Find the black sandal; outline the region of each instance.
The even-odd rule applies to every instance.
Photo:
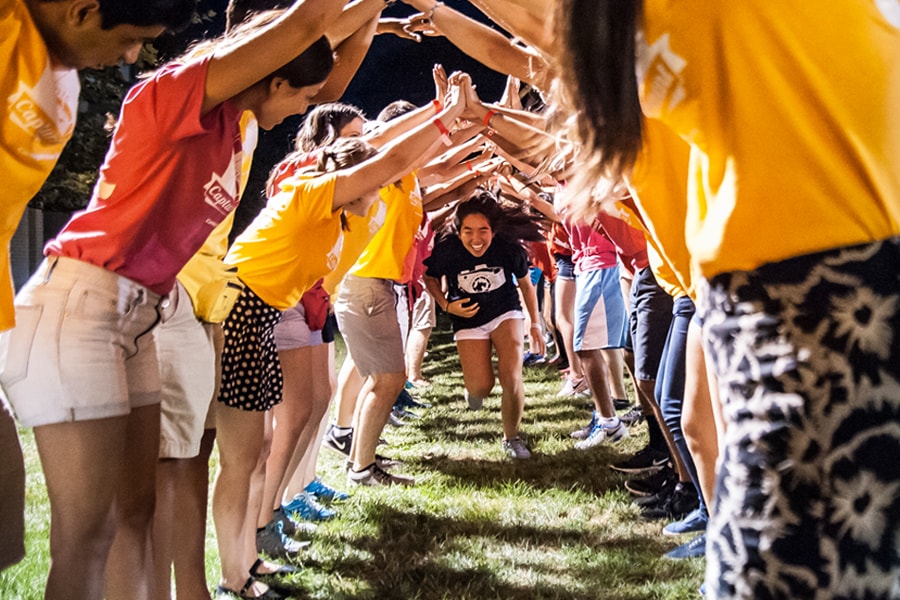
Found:
[[[297,573],[302,571],[302,566],[287,564],[282,564],[271,562],[269,564],[276,566],[276,570],[267,573],[261,572],[258,569],[264,565],[265,561],[259,557],[250,568],[249,571],[250,575],[256,578],[260,578],[270,576],[276,576]]]
[[[224,595],[235,597],[245,600],[284,600],[286,597],[270,588],[259,595],[248,595],[251,586],[257,581],[251,575],[239,592],[225,587],[221,585],[217,586],[216,593],[217,597]]]

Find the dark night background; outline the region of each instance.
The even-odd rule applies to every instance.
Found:
[[[458,70],[468,72],[477,86],[480,97],[487,101],[498,101],[503,91],[505,76],[489,69],[467,56],[442,37],[424,37],[420,43],[387,34],[375,37],[364,61],[341,100],[360,107],[369,118],[374,118],[384,106],[398,99],[405,99],[419,106],[428,102],[435,96],[432,69],[435,63],[441,63],[448,74]],[[236,214],[232,238],[245,228],[265,203],[262,191],[269,171],[275,163],[291,150],[293,138],[304,117],[298,116],[289,119],[271,131],[261,131],[248,185]],[[224,28],[224,10],[228,0],[205,0],[202,12],[208,17],[178,36],[157,41],[161,57],[167,57],[170,49],[179,54],[186,40],[218,35]],[[476,8],[467,2],[459,0],[450,0],[447,5],[484,23],[497,27]],[[416,13],[410,6],[398,2],[385,10],[381,16],[401,18]]]

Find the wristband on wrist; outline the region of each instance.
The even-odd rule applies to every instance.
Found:
[[[498,114],[498,111],[494,109],[490,109],[486,114],[483,121],[483,126],[487,129],[486,133],[487,137],[491,137],[494,135],[495,131],[491,126],[492,119]]]
[[[432,103],[435,109],[435,114],[440,113],[443,109],[443,105],[441,101],[437,99],[432,99]]]
[[[452,146],[452,141],[450,137],[450,132],[440,118],[435,118],[432,122],[437,128],[441,134],[440,138],[443,144],[447,146]]]
[[[438,1],[431,7],[426,17],[427,20],[430,21],[433,19],[434,13],[435,11],[438,7],[443,5],[443,2]]]

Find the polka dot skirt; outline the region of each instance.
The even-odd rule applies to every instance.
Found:
[[[281,312],[265,303],[249,289],[245,288],[223,325],[225,339],[222,357],[222,378],[218,401],[235,408],[250,411],[267,411],[282,400],[283,377],[274,341],[274,328],[280,319]]]

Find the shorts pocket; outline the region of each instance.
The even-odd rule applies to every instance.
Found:
[[[0,381],[5,386],[10,386],[22,380],[27,376],[33,343],[43,310],[43,306],[17,306],[16,311],[16,324],[15,328],[0,334]]]

